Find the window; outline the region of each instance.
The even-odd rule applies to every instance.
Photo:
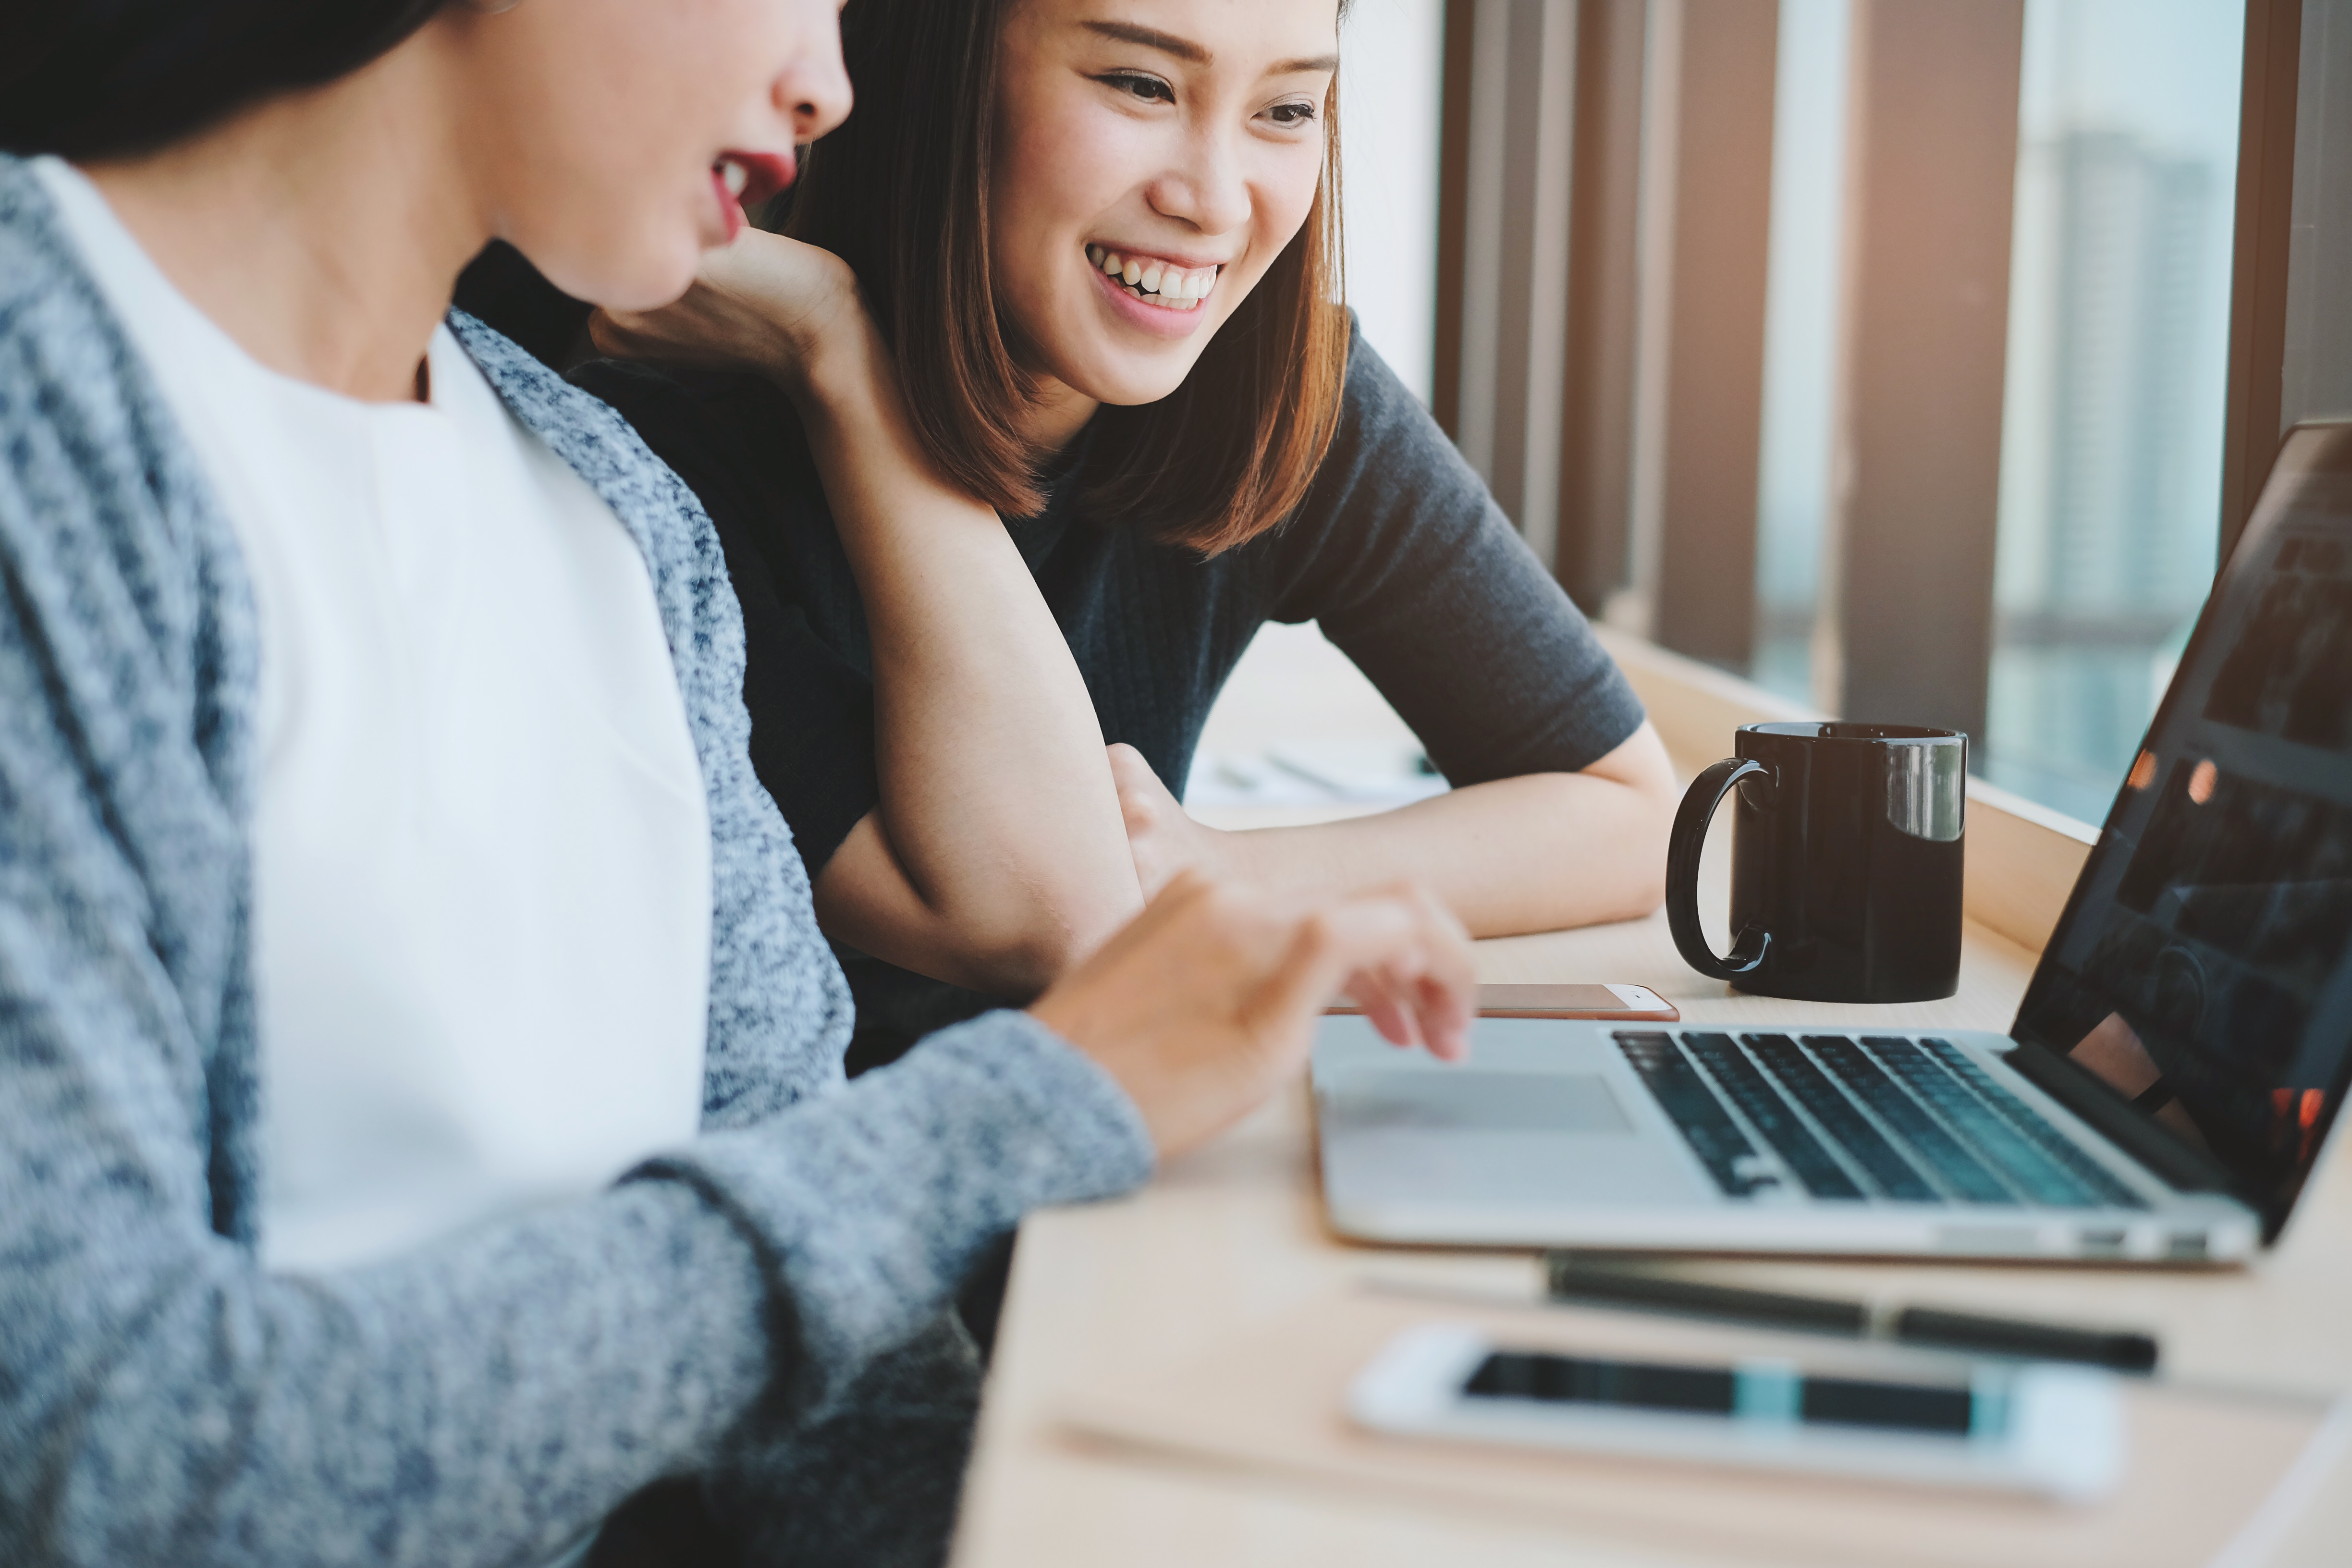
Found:
[[[2352,15],[2337,0],[1448,0],[1433,408],[1587,613],[1846,718],[1942,723],[1969,732],[1977,772],[2072,816],[2102,816],[2286,425],[2352,399]],[[1566,214],[1565,243],[1538,242],[1543,213]]]
[[[1821,591],[1825,519],[1832,503],[1838,304],[1842,254],[1850,0],[1781,0],[1776,78],[1766,317],[1764,401],[1758,508],[1757,639],[1749,677],[1783,695],[1832,707],[1834,695],[1814,691],[1814,647]]]
[[[2216,567],[2244,10],[2229,0],[2030,0],[2026,8],[1990,706],[1982,771],[1993,781],[2086,820],[2102,818],[2176,663]]]

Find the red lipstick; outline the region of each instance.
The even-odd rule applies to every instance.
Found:
[[[721,153],[719,166],[732,163],[743,171],[745,182],[739,198],[745,206],[763,203],[791,186],[796,176],[796,158],[790,149],[781,153],[730,151]]]

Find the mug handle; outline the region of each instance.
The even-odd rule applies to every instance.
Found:
[[[1701,854],[1712,818],[1725,795],[1743,781],[1755,777],[1772,783],[1772,771],[1758,761],[1735,757],[1719,761],[1703,771],[1694,781],[1680,805],[1669,841],[1666,874],[1666,907],[1671,935],[1685,963],[1704,975],[1727,981],[1754,973],[1763,962],[1772,942],[1769,931],[1752,925],[1739,931],[1728,958],[1717,958],[1706,939],[1696,903]]]

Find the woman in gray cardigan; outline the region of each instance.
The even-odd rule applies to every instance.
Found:
[[[1458,1052],[1468,1024],[1469,966],[1458,928],[1417,893],[1282,909],[1198,882],[1179,886],[1024,1012],[985,1015],[850,1086],[839,1072],[849,1008],[786,830],[747,762],[740,621],[708,519],[614,416],[445,304],[456,271],[490,237],[508,238],[572,292],[630,310],[672,299],[740,222],[731,200],[789,179],[791,151],[846,112],[829,0],[379,0],[72,3],[0,18],[0,1560],[12,1563],[544,1563],[576,1560],[621,1501],[660,1478],[690,1477],[760,1561],[903,1560],[936,1553],[952,1489],[886,1506],[858,1438],[971,1369],[942,1314],[975,1252],[1034,1206],[1112,1195],[1237,1116],[1296,1068],[1320,1004],[1349,988],[1398,1040]],[[828,479],[914,511],[965,507],[913,459],[886,369],[841,269],[813,252],[795,344],[831,431]]]

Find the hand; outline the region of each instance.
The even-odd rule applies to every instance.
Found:
[[[1303,1065],[1321,1009],[1342,992],[1358,1001],[1384,1037],[1399,1046],[1420,1044],[1447,1060],[1465,1057],[1476,983],[1467,936],[1453,916],[1424,893],[1408,886],[1349,899],[1284,903],[1181,872],[1139,917],[1037,999],[1030,1013],[1103,1066],[1135,1100],[1163,1158],[1203,1142],[1253,1108]]]
[[[1214,879],[1249,879],[1249,868],[1240,852],[1239,836],[1212,828],[1192,818],[1137,749],[1121,742],[1108,747],[1109,763],[1135,868],[1144,899],[1149,902],[1179,874],[1189,870]]]
[[[590,338],[600,351],[619,357],[666,360],[703,365],[752,370],[768,375],[796,395],[804,391],[816,367],[842,353],[865,353],[870,331],[852,269],[829,251],[752,228],[729,246],[705,253],[695,282],[681,299],[655,311],[636,312],[596,310],[589,321]]]

